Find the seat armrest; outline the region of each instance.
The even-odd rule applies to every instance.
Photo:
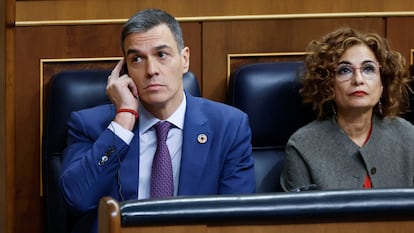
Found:
[[[121,222],[122,227],[145,225],[184,224],[200,224],[208,222],[251,222],[278,221],[282,222],[291,220],[300,221],[308,221],[315,219],[326,221],[339,221],[365,219],[373,219],[377,220],[386,219],[414,219],[414,189],[371,189],[366,190],[320,191],[314,191],[294,193],[254,194],[246,195],[230,195],[179,197],[161,200],[141,200],[127,201],[120,204]]]

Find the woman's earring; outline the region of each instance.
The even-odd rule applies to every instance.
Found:
[[[336,119],[337,115],[336,108],[335,109],[335,104],[330,105],[332,106],[332,111]]]
[[[380,115],[383,115],[383,109],[381,101],[381,99],[379,99],[378,106],[378,111]]]

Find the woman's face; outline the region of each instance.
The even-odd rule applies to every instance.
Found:
[[[380,73],[380,67],[373,52],[365,45],[361,44],[348,48],[339,60],[335,70],[335,82],[334,86],[335,96],[335,100],[337,107],[337,113],[341,115],[353,113],[361,113],[372,112],[373,107],[377,104],[382,94],[383,87],[381,82]]]

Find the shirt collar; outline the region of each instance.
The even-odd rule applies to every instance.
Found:
[[[143,105],[139,102],[139,126],[140,132],[144,133],[146,132],[155,124],[160,120],[152,115],[151,113],[147,111]],[[184,96],[183,100],[179,106],[173,114],[167,119],[165,120],[173,124],[176,128],[183,129],[185,115],[186,105],[186,96],[184,92]]]

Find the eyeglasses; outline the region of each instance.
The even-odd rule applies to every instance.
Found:
[[[362,76],[366,79],[370,80],[376,78],[379,72],[381,66],[376,62],[366,62],[360,67],[356,67],[350,64],[340,64],[335,67],[335,71],[336,77],[339,81],[347,81],[351,79],[355,74],[357,69],[359,69],[361,73]]]

